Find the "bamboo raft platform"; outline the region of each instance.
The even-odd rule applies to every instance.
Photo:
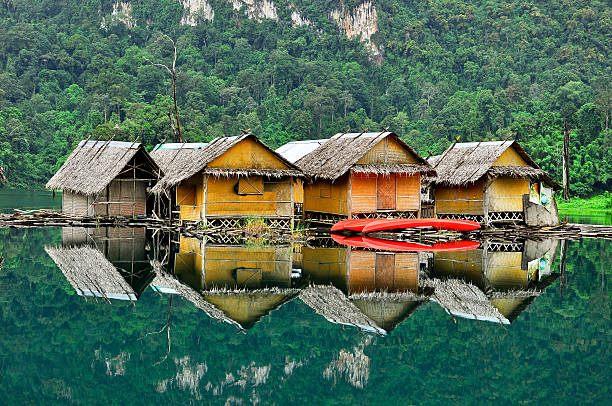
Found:
[[[7,228],[68,227],[100,227],[104,226],[121,227],[147,227],[172,232],[179,232],[196,237],[219,234],[276,239],[280,236],[283,240],[293,235],[290,231],[270,229],[258,235],[246,232],[243,228],[234,228],[216,227],[204,228],[199,224],[192,222],[179,222],[171,223],[170,220],[151,217],[144,218],[120,217],[87,217],[62,214],[59,210],[40,209],[36,210],[21,210],[15,209],[15,213],[0,213],[0,227]],[[563,223],[558,226],[550,227],[530,227],[515,225],[509,225],[503,228],[486,228],[464,233],[427,229],[406,230],[399,233],[387,232],[371,233],[372,237],[395,240],[421,240],[450,241],[458,239],[501,239],[505,241],[512,240],[534,239],[538,240],[553,238],[557,239],[576,240],[587,238],[612,239],[612,226],[567,223]],[[305,228],[298,230],[303,238],[315,236],[329,235],[329,228]]]

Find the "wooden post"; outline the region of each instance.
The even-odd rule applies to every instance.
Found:
[[[567,246],[567,241],[563,239],[561,241],[560,264],[560,295],[563,296],[563,290],[564,286],[567,286],[566,271]]]
[[[564,128],[563,151],[563,198],[568,201],[570,197],[569,190],[570,175],[569,170],[569,151],[570,131],[568,127],[567,120],[564,120]]]
[[[207,182],[208,178],[207,174],[204,174],[203,196],[202,205],[202,210],[203,220],[204,224],[207,224]]]

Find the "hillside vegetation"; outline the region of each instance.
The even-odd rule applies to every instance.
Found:
[[[469,1],[327,0],[139,0],[120,2],[109,0],[0,0],[0,164],[6,168],[9,187],[42,187],[81,138],[139,139],[150,146],[172,138],[168,113],[172,107],[170,77],[164,69],[150,63],[172,63],[172,38],[178,47],[177,86],[181,123],[186,141],[204,141],[248,129],[274,148],[290,140],[329,137],[340,131],[389,127],[425,155],[441,153],[458,135],[464,141],[516,138],[555,179],[561,179],[560,156],[564,118],[572,127],[571,159],[572,195],[586,196],[612,189],[612,143],[607,130],[611,105],[610,33],[612,29],[612,12],[607,1]]]

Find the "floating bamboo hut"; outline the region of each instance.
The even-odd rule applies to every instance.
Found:
[[[442,154],[428,159],[439,175],[431,180],[434,190],[436,215],[440,218],[470,219],[482,223],[525,222],[529,225],[558,225],[558,214],[553,191],[562,188],[554,180],[531,159],[517,141],[510,141],[455,143]]]
[[[295,179],[303,177],[302,172],[294,165],[272,150],[250,133],[238,136],[217,138],[208,143],[190,144],[164,144],[156,146],[151,155],[166,174],[153,189],[154,193],[167,194],[173,201],[173,217],[181,220],[202,221],[214,226],[236,227],[246,217],[255,217],[266,218],[272,226],[288,228],[293,224],[294,202],[293,187]]]
[[[420,216],[420,197],[421,175],[436,176],[433,168],[410,147],[395,134],[390,132],[378,133],[348,133],[338,134],[323,143],[317,148],[297,159],[295,163],[311,180],[304,185],[304,218],[316,221],[335,221],[345,218],[384,217],[399,217],[412,218]],[[285,148],[285,155],[292,157],[301,156],[300,148],[311,150],[314,141],[301,144],[295,143]]]
[[[162,175],[159,168],[140,143],[109,141],[89,141],[85,140],[80,143],[57,172],[46,184],[47,189],[62,190],[62,212],[69,215],[88,216],[145,216],[160,208],[155,206],[155,200],[149,198],[149,191]]]

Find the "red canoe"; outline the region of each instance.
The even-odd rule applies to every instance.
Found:
[[[381,219],[348,219],[340,221],[334,225],[331,229],[332,232],[347,230],[357,232],[361,232],[364,227],[373,222],[380,220]]]
[[[361,232],[365,233],[397,229],[402,229],[426,227],[431,227],[437,229],[457,231],[472,231],[480,228],[480,224],[476,222],[467,220],[436,219],[432,218],[423,218],[419,219],[380,219],[369,223],[365,226],[361,228]]]
[[[431,246],[422,244],[400,241],[384,240],[375,238],[358,236],[352,237],[345,237],[332,234],[332,238],[338,243],[352,247],[363,248],[369,248],[383,251],[406,252],[441,252],[466,251],[478,248],[480,243],[473,241],[460,241],[441,243],[436,243]]]

